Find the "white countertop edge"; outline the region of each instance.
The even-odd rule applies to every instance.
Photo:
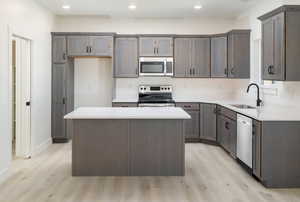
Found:
[[[219,106],[225,107],[242,115],[244,115],[254,119],[258,121],[270,121],[274,122],[274,121],[278,122],[282,121],[283,122],[295,122],[300,121],[300,108],[299,109],[292,108],[288,108],[288,109],[281,106],[274,110],[275,105],[272,109],[263,107],[259,107],[255,109],[240,109],[230,105],[235,104],[247,104],[251,106],[256,107],[252,104],[249,104],[249,102],[242,101],[236,100],[227,100],[221,101],[216,99],[216,100],[210,99],[212,100],[206,99],[208,100],[202,99],[174,99],[176,103],[203,103],[221,105]],[[118,103],[125,102],[127,101],[122,101],[122,99],[114,99],[114,103]],[[132,102],[137,102],[137,100],[132,99]],[[297,109],[299,112],[298,114]]]

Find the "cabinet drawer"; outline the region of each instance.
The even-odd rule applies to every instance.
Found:
[[[137,103],[113,103],[112,106],[115,107],[137,107]]]
[[[186,110],[200,110],[200,105],[197,103],[176,103],[176,107],[180,107]]]
[[[233,120],[237,120],[237,113],[231,110],[224,107],[222,107],[218,106],[218,113],[227,117]]]

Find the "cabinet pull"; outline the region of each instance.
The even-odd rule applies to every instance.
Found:
[[[63,60],[66,60],[66,53],[63,53]]]
[[[63,98],[62,100],[62,104],[65,105],[66,103],[66,98]]]
[[[225,127],[228,131],[230,129],[229,126],[229,122],[227,122],[225,123]]]
[[[226,67],[224,70],[224,74],[227,75],[228,73],[228,69]]]
[[[190,67],[190,75],[192,75],[192,69]]]
[[[193,106],[189,105],[184,105],[184,108],[191,108]]]
[[[234,66],[232,69],[231,67],[231,74],[234,75],[235,73],[234,69],[235,70]]]
[[[274,75],[275,74],[273,70],[274,70],[274,66],[272,65],[270,65],[266,68],[268,68],[268,72],[270,75]]]
[[[156,48],[154,48],[153,51],[154,54],[156,54]]]
[[[86,47],[86,52],[89,53],[89,46]]]
[[[90,53],[92,53],[92,47],[90,45]]]

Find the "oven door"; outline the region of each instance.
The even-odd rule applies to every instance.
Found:
[[[157,58],[140,58],[139,73],[140,76],[164,76],[166,73],[166,60]]]

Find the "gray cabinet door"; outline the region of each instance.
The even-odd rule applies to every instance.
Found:
[[[188,75],[192,75],[190,74],[191,66],[191,44],[190,39],[186,38],[177,38],[175,39],[174,56],[174,73],[175,77],[181,77],[179,78],[185,77]]]
[[[250,34],[242,33],[241,34],[237,33],[238,34],[229,34],[228,39],[228,77],[231,78],[250,78]]]
[[[222,115],[218,115],[217,122],[217,128],[218,126],[217,135],[218,142],[225,150],[229,151],[230,144],[230,140],[228,130],[228,124],[227,119],[226,117]]]
[[[273,69],[274,73],[273,76],[272,76],[274,80],[285,80],[285,14],[283,13],[281,13],[273,17],[274,19],[274,71]]]
[[[89,49],[90,44],[89,37],[87,36],[68,36],[67,38],[68,56],[86,56],[90,55],[90,51]]]
[[[223,36],[225,37],[215,37],[211,39],[211,77],[214,78],[226,78],[227,76],[227,36]]]
[[[173,55],[173,38],[165,37],[161,37],[163,38],[158,38],[156,39],[157,49],[156,55],[158,56],[165,57],[172,57]]]
[[[95,56],[112,56],[113,48],[113,37],[111,36],[90,36],[89,39],[90,51],[90,55]]]
[[[65,115],[66,111],[65,103],[66,103],[65,81],[65,64],[55,64],[53,65],[52,74],[52,138],[57,139],[67,138],[66,137],[66,125],[64,120],[63,117]]]
[[[274,23],[272,18],[262,22],[262,75],[263,73],[262,78],[264,80],[271,80],[273,79],[273,75],[271,71],[273,71],[274,65]]]
[[[138,75],[138,43],[137,38],[118,38],[116,39],[115,50],[115,74],[114,72],[115,77],[121,77],[119,78],[126,77],[128,78],[133,77],[137,77]]]
[[[229,126],[228,124],[228,126],[229,130],[228,128],[229,132],[228,130],[230,140],[229,145],[229,151],[231,155],[235,158],[236,158],[237,139],[237,125],[236,121],[234,121],[230,119],[228,119]]]
[[[253,140],[252,145],[253,167],[252,165],[253,170],[253,174],[260,179],[261,179],[261,143],[262,127],[261,123],[255,120],[253,120]]]
[[[200,107],[200,115],[201,113],[200,120],[200,138],[206,140],[216,141],[217,135],[217,124],[216,105],[214,104],[201,104]]]
[[[67,47],[66,36],[53,36],[52,39],[52,59],[53,63],[57,64],[62,63],[66,63],[67,61]]]
[[[191,40],[192,51],[191,52],[191,63],[192,73],[192,77],[201,77],[206,78],[210,77],[210,39],[208,38],[196,38]]]
[[[156,44],[155,38],[147,37],[141,37],[139,40],[139,55],[142,56],[156,56],[156,46],[155,42]]]
[[[191,117],[191,119],[190,120],[186,120],[185,125],[185,133],[186,131],[185,138],[188,139],[199,139],[200,132],[199,130],[200,118],[200,114],[199,110],[186,110],[186,111]]]

